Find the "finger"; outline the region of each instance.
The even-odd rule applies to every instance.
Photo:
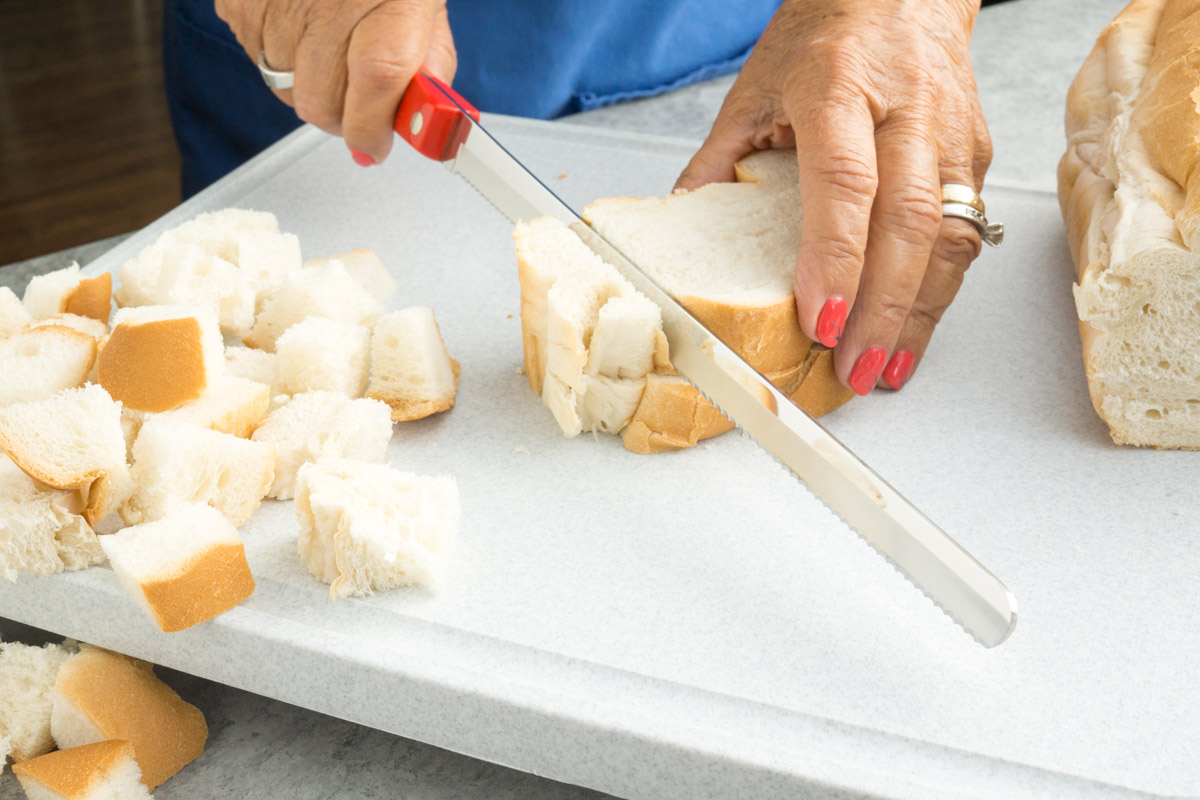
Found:
[[[215,0],[215,11],[218,17],[226,23],[250,58],[255,61],[262,46],[263,0]]]
[[[264,5],[262,18],[259,24],[261,43],[257,51],[250,55],[256,62],[261,52],[267,65],[273,70],[284,71],[293,71],[295,66],[296,51],[304,30],[303,19],[299,9],[287,4],[269,3]],[[273,93],[283,102],[294,107],[294,89],[272,89]]]
[[[874,134],[874,121],[865,98],[847,95],[812,104],[800,113],[789,113],[795,132],[801,202],[803,206],[801,241],[796,264],[794,290],[799,324],[807,337],[833,348],[842,337],[850,308],[854,305],[862,271],[872,207],[878,183]]]
[[[457,55],[446,10],[443,6],[435,18],[425,59],[422,68],[430,74],[450,86],[457,71]]]
[[[382,4],[364,18],[355,29],[350,41],[347,59],[349,73],[341,126],[343,135],[357,162],[364,165],[383,162],[390,152],[393,140],[393,121],[403,93],[427,56],[433,28],[439,9],[426,2]]]
[[[884,383],[897,391],[909,380],[922,360],[934,331],[959,290],[967,269],[980,252],[981,239],[973,225],[964,220],[953,217],[945,217],[930,257],[921,287],[905,322],[896,346],[896,352],[885,367],[883,375]]]
[[[898,391],[910,378],[924,354],[937,323],[956,295],[966,269],[979,252],[981,240],[974,227],[967,221],[952,217],[944,217],[938,227],[938,236],[931,251],[920,287],[897,339],[893,353],[884,369],[882,384]],[[971,113],[967,104],[959,113],[952,104],[948,104],[940,136],[939,185],[958,184],[981,187],[978,169],[986,171],[990,158],[990,142],[981,142],[979,135],[981,117]]]
[[[333,135],[340,135],[347,80],[347,52],[351,36],[359,23],[358,10],[353,3],[336,6],[331,14],[311,15],[295,50],[293,70],[295,74],[292,96],[297,116]]]
[[[743,117],[727,115],[723,112],[718,117],[710,133],[678,178],[673,189],[691,191],[712,182],[731,182],[735,180],[734,164],[740,159],[753,151],[753,131],[749,129]]]
[[[940,188],[938,182],[938,157],[933,117],[907,112],[895,114],[884,121],[876,133],[879,184],[871,214],[867,244],[857,298],[834,357],[835,370],[842,382],[862,396],[875,386],[891,354],[920,286],[941,221]]]

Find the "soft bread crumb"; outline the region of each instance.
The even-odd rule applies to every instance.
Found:
[[[458,490],[453,476],[426,477],[394,470],[388,466],[337,459],[326,459],[302,467],[298,476],[295,509],[301,527],[298,548],[310,571],[319,580],[330,584],[331,597],[361,596],[406,585],[437,586],[444,577],[446,562],[457,535],[460,512]]]

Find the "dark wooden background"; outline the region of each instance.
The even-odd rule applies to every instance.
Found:
[[[161,65],[161,0],[0,0],[0,266],[142,227],[179,203],[179,160],[166,106]]]

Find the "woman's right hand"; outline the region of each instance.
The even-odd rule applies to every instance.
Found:
[[[403,94],[413,76],[422,68],[449,85],[456,70],[457,60],[444,0],[216,0],[216,12],[230,27],[252,61],[262,53],[270,69],[294,72],[294,88],[274,91],[303,120],[344,138],[357,163],[365,166],[386,160],[393,143],[393,120]]]

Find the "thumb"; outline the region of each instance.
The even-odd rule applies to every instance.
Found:
[[[423,66],[425,71],[450,86],[457,69],[457,55],[449,23],[447,11],[443,6],[433,22],[427,51]]]
[[[693,190],[711,182],[731,182],[735,180],[734,163],[755,150],[753,131],[748,129],[743,119],[729,110],[728,104],[722,108],[709,135],[676,181],[674,189]]]

